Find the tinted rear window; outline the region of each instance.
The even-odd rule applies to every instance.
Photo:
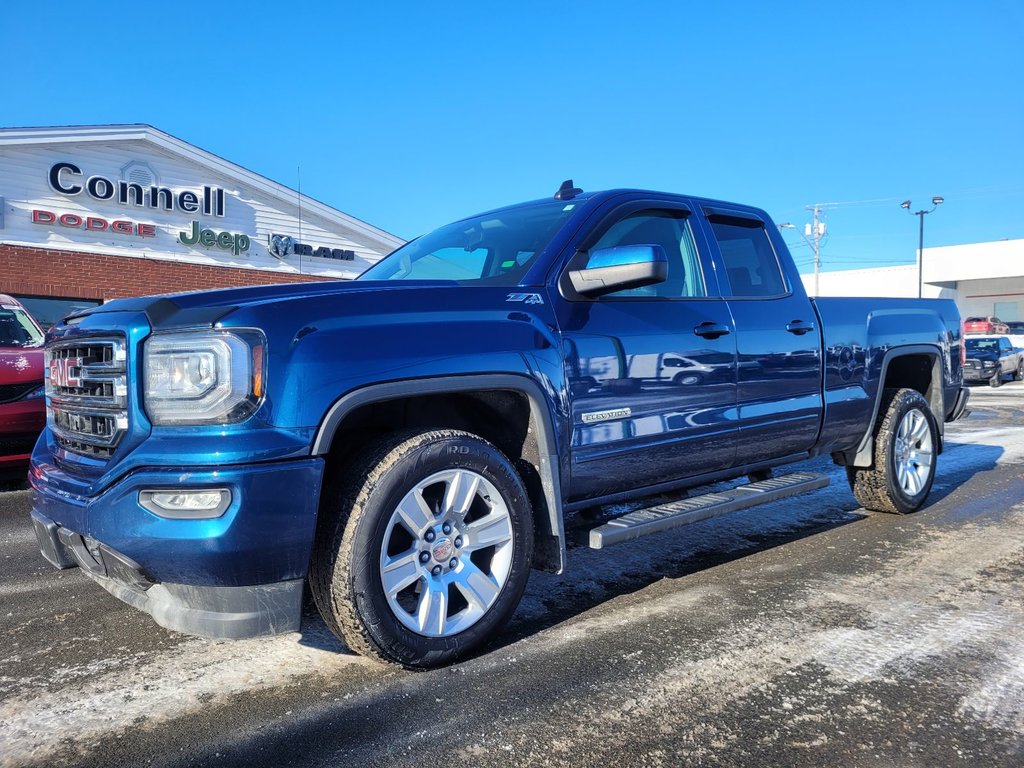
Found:
[[[745,226],[719,221],[710,221],[722,255],[731,289],[729,295],[739,297],[766,297],[783,295],[787,292],[778,260],[763,227],[759,225]]]

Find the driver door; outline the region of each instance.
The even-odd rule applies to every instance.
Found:
[[[736,453],[736,348],[729,308],[718,292],[705,247],[698,247],[687,206],[655,201],[645,204],[630,203],[611,212],[581,246],[587,251],[624,245],[661,245],[669,259],[667,280],[654,286],[624,290],[595,299],[567,296],[557,303],[571,404],[572,428],[570,496],[574,499],[596,497],[731,467]]]

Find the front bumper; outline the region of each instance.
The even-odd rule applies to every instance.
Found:
[[[79,497],[59,490],[61,469],[35,463],[29,476],[33,487],[33,522],[42,555],[57,568],[78,567],[118,598],[149,613],[162,627],[214,638],[236,638],[298,630],[304,581],[314,535],[324,462],[318,458],[299,461],[219,468],[149,469],[129,474],[95,497]],[[171,519],[155,515],[139,503],[140,491],[155,489],[200,489],[215,486],[231,489],[231,503],[221,516],[211,519]]]
[[[36,538],[45,559],[58,568],[81,567],[84,572],[117,598],[148,613],[163,627],[185,633],[218,639],[235,639],[299,630],[303,586],[302,579],[263,585],[231,587],[197,586],[167,583],[154,583],[142,567],[120,553],[90,537],[74,533],[33,511],[32,517]]]
[[[988,382],[1000,369],[996,367],[979,369],[971,367],[964,367],[963,372],[963,377],[965,382]]]

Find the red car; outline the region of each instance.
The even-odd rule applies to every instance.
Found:
[[[1008,325],[995,316],[988,317],[968,317],[964,322],[964,333],[971,334],[1001,335],[1010,333]]]
[[[33,447],[45,424],[43,331],[18,301],[9,296],[0,294],[0,479],[9,480],[25,474]]]

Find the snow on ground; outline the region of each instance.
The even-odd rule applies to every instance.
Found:
[[[312,673],[328,676],[356,665],[369,665],[368,661],[348,652],[319,622],[299,633],[234,642],[217,643],[192,638],[167,651],[158,653],[134,652],[75,666],[58,666],[43,670],[32,680],[0,678],[0,688],[18,692],[0,702],[0,766],[8,759],[38,759],[63,746],[62,742],[88,742],[100,735],[143,724],[151,726],[168,719],[184,716],[232,696],[279,687]],[[12,659],[0,657],[0,669]],[[52,738],[55,733],[65,735],[59,740]]]

